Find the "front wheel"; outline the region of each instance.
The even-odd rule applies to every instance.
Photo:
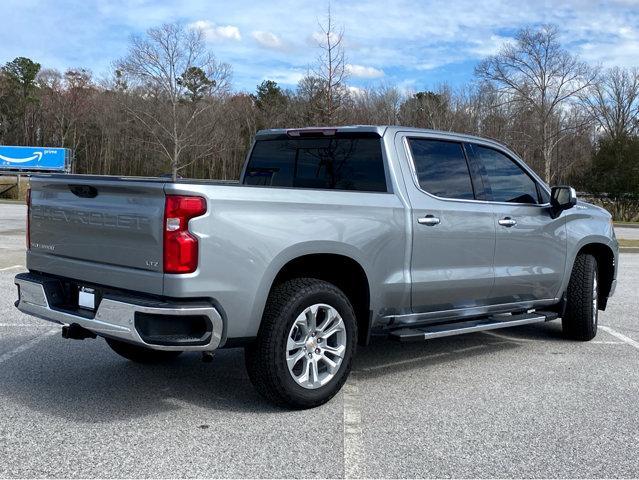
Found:
[[[599,293],[597,260],[593,255],[581,253],[576,256],[568,287],[566,310],[562,320],[562,328],[565,336],[573,340],[586,341],[593,339],[597,333],[598,321],[598,297]]]
[[[164,351],[156,350],[113,339],[109,338],[104,338],[114,352],[127,359],[137,363],[145,363],[147,364],[167,362],[174,359],[182,353],[181,351]]]
[[[350,371],[357,338],[357,323],[352,306],[341,290],[329,283],[318,279],[299,278],[284,282],[273,289],[268,299],[257,341],[245,350],[246,366],[251,381],[259,393],[275,404],[296,408],[311,408],[325,403],[337,393],[345,382]]]

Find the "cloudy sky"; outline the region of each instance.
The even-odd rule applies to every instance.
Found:
[[[434,86],[444,81],[457,85],[471,79],[475,63],[483,57],[493,53],[522,26],[554,23],[560,26],[564,45],[593,64],[639,66],[639,0],[580,1],[454,0],[444,1],[402,0],[332,1],[334,21],[344,26],[351,85],[357,87],[383,83],[397,85],[404,90],[418,90]],[[210,48],[219,60],[232,64],[234,89],[252,91],[262,79],[273,79],[287,87],[295,86],[319,53],[314,38],[318,31],[318,21],[324,18],[327,4],[323,1],[287,0],[254,1],[240,0],[128,0],[0,0],[0,64],[19,56],[28,56],[48,68],[87,67],[99,76],[108,73],[112,61],[126,54],[129,37],[161,23],[179,21],[205,29]]]

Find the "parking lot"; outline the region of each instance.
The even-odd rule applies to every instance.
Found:
[[[77,341],[61,339],[59,327],[21,314],[12,306],[17,296],[12,277],[24,269],[24,206],[0,203],[0,477],[524,477],[639,477],[639,254],[621,254],[618,290],[600,319],[601,328],[595,340],[584,344],[562,340],[560,322],[404,344],[380,340],[358,351],[353,373],[342,392],[327,404],[314,410],[289,412],[272,407],[254,392],[244,370],[242,349],[219,350],[212,364],[203,364],[198,354],[185,354],[169,365],[146,366],[130,363],[113,353],[102,339]]]

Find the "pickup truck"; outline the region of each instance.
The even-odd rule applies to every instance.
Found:
[[[16,275],[19,311],[61,324],[64,338],[78,339],[102,337],[119,355],[136,362],[166,362],[186,351],[200,351],[208,361],[217,348],[244,347],[248,374],[257,391],[272,402],[294,408],[310,408],[326,402],[340,390],[350,372],[357,345],[366,345],[374,335],[401,341],[414,341],[561,319],[565,337],[586,342],[596,336],[598,316],[615,290],[619,251],[610,216],[605,210],[578,200],[572,187],[548,187],[515,153],[495,141],[466,135],[394,126],[351,126],[331,128],[279,129],[258,131],[238,183],[159,178],[134,178],[52,174],[32,177],[28,204],[27,273]]]

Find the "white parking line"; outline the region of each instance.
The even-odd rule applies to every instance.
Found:
[[[429,359],[432,359],[446,356],[458,353],[462,353],[479,349],[487,348],[489,345],[483,344],[473,346],[454,350],[453,350],[420,356],[404,360],[397,361],[375,366],[358,369],[359,372],[369,372],[384,369],[391,367],[400,366],[418,362]],[[493,343],[490,345],[495,345],[497,343]]]
[[[343,423],[344,430],[343,435],[344,479],[365,477],[362,469],[363,465],[363,450],[361,416],[361,398],[356,380],[352,374],[351,377],[343,387],[344,416]]]
[[[51,329],[43,334],[28,341],[14,349],[0,356],[0,364],[27,350],[35,346],[39,343],[51,336],[57,333],[59,333],[60,329]]]
[[[25,268],[21,265],[14,265],[12,266],[0,268],[0,272],[4,271],[13,270],[11,269]]]
[[[606,326],[599,326],[599,328],[614,336],[637,349],[639,349],[639,342],[636,341],[618,332],[610,327]]]
[[[529,343],[544,342],[544,340],[530,339],[522,338],[518,337],[514,337],[492,331],[483,331],[479,333],[497,338],[517,343]]]
[[[10,327],[29,328],[50,328],[51,324],[16,324],[0,323],[0,328],[5,327]]]

